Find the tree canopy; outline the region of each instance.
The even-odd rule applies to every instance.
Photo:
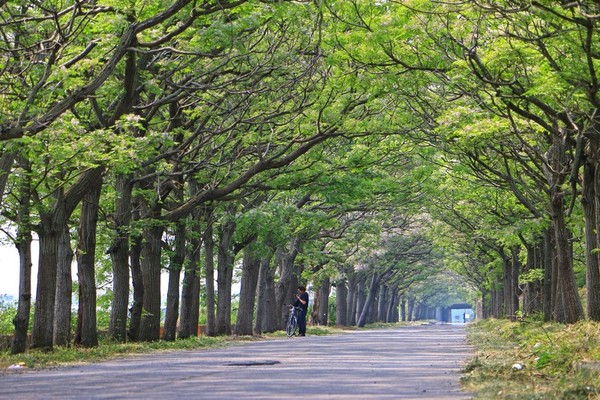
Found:
[[[547,320],[572,323],[585,318],[600,320],[600,271],[597,248],[600,237],[600,165],[598,131],[598,7],[595,3],[376,1],[139,1],[81,0],[32,2],[0,1],[0,105],[0,207],[3,238],[19,250],[20,266],[21,277],[13,352],[24,352],[29,328],[33,347],[49,348],[72,341],[91,346],[97,345],[99,294],[110,298],[109,335],[118,340],[169,340],[194,334],[201,318],[209,334],[252,334],[281,328],[294,285],[307,282],[314,297],[312,323],[328,324],[328,297],[335,292],[336,323],[360,325],[377,320],[431,318],[454,302],[471,302],[480,316],[516,318],[519,314],[540,314]],[[31,277],[31,245],[39,243],[39,275]],[[72,291],[77,291],[77,316],[71,316]],[[170,276],[166,293],[161,285],[161,274]],[[76,285],[71,278],[71,264],[77,264]],[[32,298],[36,300],[32,325],[29,319]],[[31,279],[37,279],[36,294],[31,293]],[[238,279],[240,293],[231,293]],[[232,301],[239,301],[237,316]]]

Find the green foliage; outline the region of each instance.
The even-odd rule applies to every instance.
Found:
[[[10,302],[6,301],[4,297],[0,295],[0,334],[5,335],[14,333],[14,326],[12,321],[17,312],[16,304],[14,302]]]

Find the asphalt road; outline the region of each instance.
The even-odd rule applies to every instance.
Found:
[[[0,399],[287,399],[469,399],[470,395],[460,390],[460,369],[470,356],[470,348],[466,345],[464,327],[457,325],[425,325],[378,330],[358,331],[340,335],[286,338],[244,343],[223,349],[173,352],[131,357],[100,363],[36,371],[21,370],[0,375]]]

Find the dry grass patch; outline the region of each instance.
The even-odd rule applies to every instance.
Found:
[[[500,320],[486,320],[468,326],[468,341],[476,348],[475,355],[465,368],[463,380],[466,390],[477,393],[476,398],[481,399],[600,399],[600,324],[587,321],[572,325],[566,325],[530,320],[515,322]]]

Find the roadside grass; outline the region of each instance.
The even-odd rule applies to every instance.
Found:
[[[475,348],[474,356],[464,368],[462,380],[465,390],[475,394],[475,399],[600,399],[600,323],[584,321],[571,325],[548,323],[533,319],[526,319],[518,322],[512,322],[505,320],[485,320],[467,325],[469,343]]]

